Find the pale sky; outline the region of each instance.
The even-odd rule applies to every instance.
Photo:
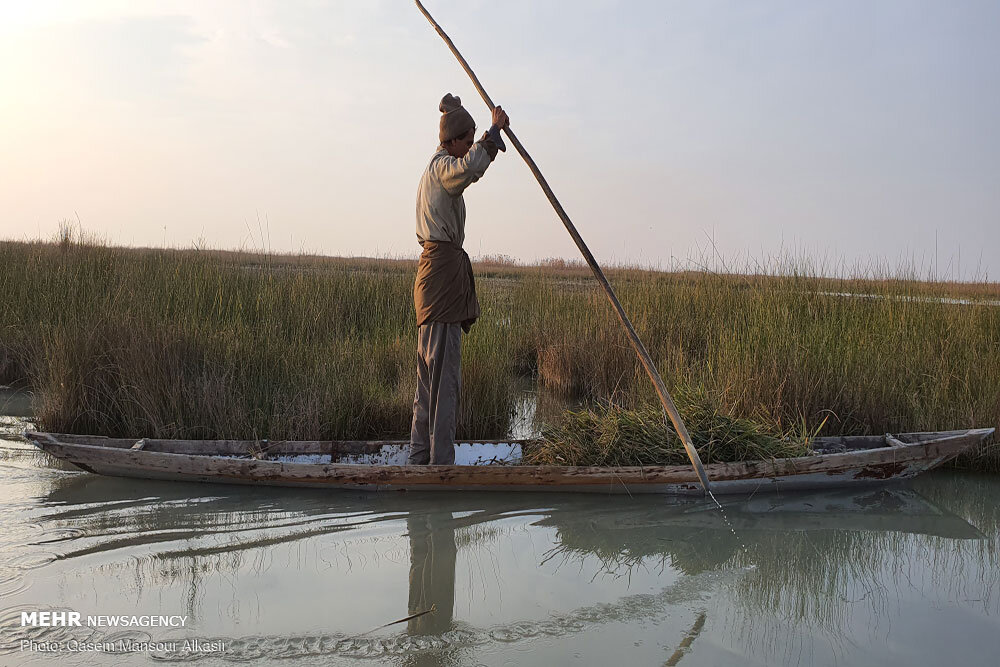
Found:
[[[830,273],[872,263],[933,269],[936,252],[940,278],[998,278],[1000,260],[1000,2],[902,0],[617,2],[613,0],[427,0],[426,6],[457,44],[536,161],[599,261],[663,265],[719,255],[734,268],[781,258],[810,258]],[[446,91],[460,96],[483,130],[489,113],[450,52],[410,0],[186,1],[0,0],[0,239],[53,238],[60,221],[79,217],[85,230],[122,245],[264,249],[337,255],[415,256],[414,203],[419,176],[437,145],[438,102]],[[467,249],[471,255],[505,254],[524,260],[580,256],[523,162],[509,149],[467,193]]]

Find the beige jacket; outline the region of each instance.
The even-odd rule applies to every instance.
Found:
[[[421,244],[428,241],[454,243],[459,249],[463,246],[465,235],[466,210],[462,194],[467,187],[481,178],[497,153],[496,143],[485,137],[473,145],[464,158],[454,158],[442,147],[434,154],[421,178],[418,189],[416,205],[416,237]]]

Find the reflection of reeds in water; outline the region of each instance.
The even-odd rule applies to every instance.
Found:
[[[749,649],[773,656],[778,651],[794,651],[789,638],[804,632],[826,637],[835,650],[849,633],[851,620],[860,616],[875,619],[891,618],[901,592],[915,590],[982,609],[991,615],[1000,610],[1000,556],[996,549],[1000,516],[996,509],[997,484],[984,474],[980,488],[960,488],[965,475],[942,475],[924,480],[922,488],[934,488],[939,507],[906,490],[845,491],[827,496],[803,494],[761,503],[755,512],[751,501],[729,500],[726,510],[737,529],[735,536],[717,513],[641,509],[617,515],[609,509],[544,520],[558,528],[558,543],[547,557],[567,559],[580,565],[597,560],[594,576],[629,576],[638,568],[657,571],[665,565],[688,575],[735,568],[744,574],[729,580],[725,588],[734,607],[718,620],[721,624],[728,616],[731,630]],[[977,527],[970,526],[962,517],[971,518]]]
[[[23,463],[34,468],[41,467],[78,470],[75,466],[66,463],[29,444],[0,439],[0,462]]]
[[[633,570],[639,568],[661,573],[668,567],[690,576],[728,566],[735,550],[739,545],[731,532],[718,530],[688,529],[681,527],[668,528],[670,518],[664,518],[663,525],[621,530],[600,530],[584,521],[567,520],[558,526],[558,543],[544,555],[547,562],[570,561],[580,564],[595,562],[599,565],[594,569],[593,576],[630,577]]]
[[[740,611],[733,630],[750,648],[772,654],[782,645],[785,651],[795,651],[788,643],[790,629],[809,632],[825,637],[834,651],[840,650],[852,619],[869,617],[871,633],[897,614],[902,592],[917,592],[923,597],[937,595],[953,604],[978,607],[990,615],[1000,612],[1000,601],[995,596],[1000,587],[1000,558],[996,549],[997,531],[987,532],[989,539],[952,539],[938,536],[889,532],[822,530],[820,519],[816,530],[780,535],[741,533],[749,548],[735,553],[732,563],[754,568],[729,587]]]
[[[944,599],[995,614],[1000,610],[1000,557],[996,548],[997,530],[990,531],[991,539],[958,540],[937,536],[875,531],[823,530],[822,515],[817,515],[813,530],[775,532],[740,529],[736,538],[720,520],[718,529],[678,528],[660,531],[619,531],[618,535],[589,530],[585,523],[560,526],[559,543],[546,557],[569,559],[581,565],[596,557],[599,564],[593,576],[629,577],[637,569],[660,571],[665,565],[687,574],[735,568],[743,574],[727,580],[725,587],[735,606],[727,614],[731,631],[749,651],[769,656],[797,650],[793,638],[803,633],[825,637],[836,652],[849,634],[850,623],[860,615],[870,617],[877,627],[879,619],[891,619],[900,590],[934,590]]]
[[[891,590],[896,590],[900,582],[892,580],[893,573],[885,571],[886,561],[895,562],[898,548],[904,546],[895,534],[820,530],[780,535],[741,534],[749,549],[735,554],[734,562],[753,566],[744,577],[731,587],[730,592],[741,612],[734,631],[751,649],[771,654],[780,646],[788,647],[786,640],[791,629],[798,633],[806,630],[831,638],[843,637],[850,617],[865,612],[877,618],[885,617],[887,597]]]
[[[490,524],[476,524],[460,527],[455,532],[455,541],[458,548],[466,548],[481,547],[487,549],[493,546],[493,544],[507,538],[515,531],[523,529],[517,526]]]

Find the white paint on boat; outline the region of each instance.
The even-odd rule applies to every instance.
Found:
[[[455,466],[512,465],[520,461],[522,452],[520,443],[455,443]],[[342,454],[337,456],[337,463],[363,465],[407,465],[409,449],[407,444],[394,443],[383,445],[376,453],[354,454]],[[317,464],[332,462],[332,456],[325,454],[302,454],[271,457],[270,460],[286,463]]]

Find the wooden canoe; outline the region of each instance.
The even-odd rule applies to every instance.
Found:
[[[25,436],[47,453],[95,474],[165,480],[373,490],[476,490],[686,494],[704,493],[691,466],[591,467],[519,465],[522,441],[467,441],[456,445],[456,466],[406,466],[407,445],[406,441],[270,441],[119,439],[96,436],[30,432]],[[714,494],[745,494],[775,490],[804,490],[876,483],[910,478],[940,465],[979,444],[994,433],[992,428],[954,431],[818,438],[812,442],[814,455],[795,458],[712,464],[705,466]]]

